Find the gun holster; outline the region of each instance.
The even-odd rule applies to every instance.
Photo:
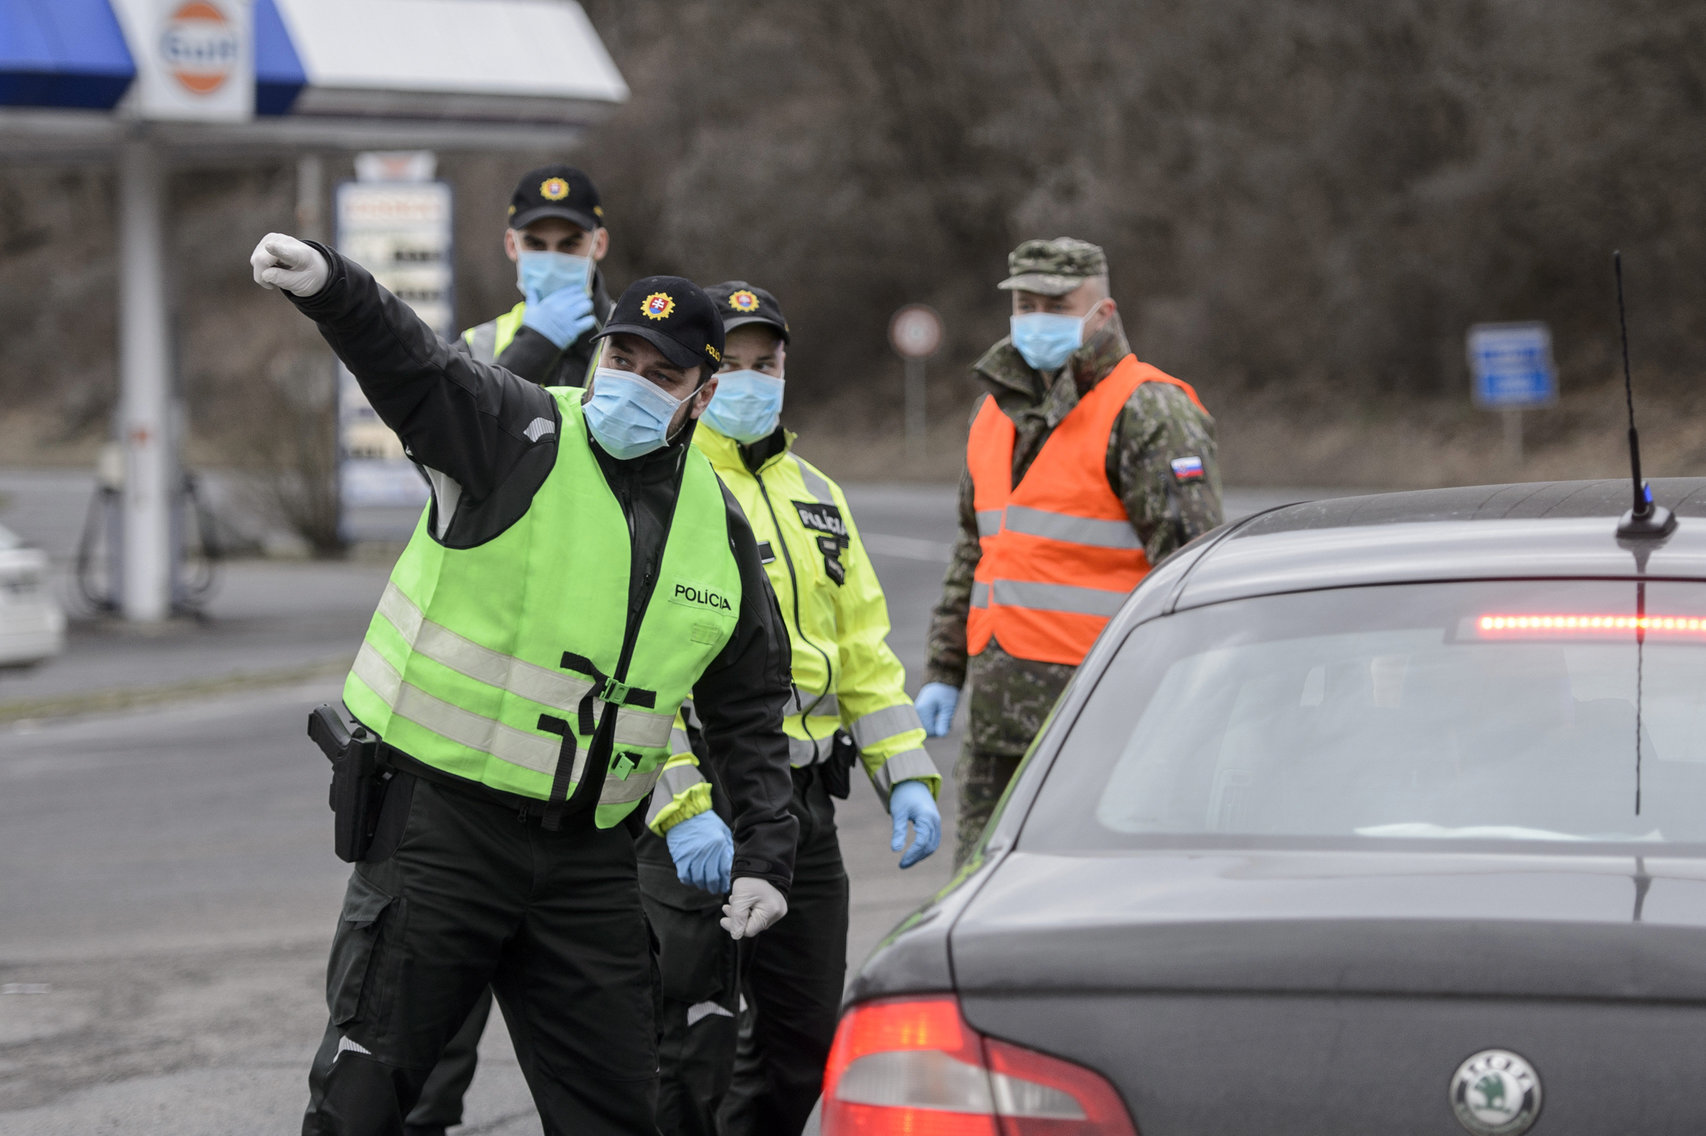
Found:
[[[394,773],[379,762],[379,737],[358,724],[352,733],[346,726],[340,713],[331,705],[321,704],[310,713],[307,733],[332,763],[329,803],[334,815],[335,853],[342,860],[353,863],[363,859],[372,844],[387,786]]]
[[[830,756],[818,768],[827,793],[836,799],[847,800],[851,790],[851,769],[857,761],[859,750],[851,735],[845,730],[837,729],[832,738]]]

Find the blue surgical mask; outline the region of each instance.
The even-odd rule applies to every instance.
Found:
[[[564,288],[581,288],[590,294],[594,263],[591,257],[542,250],[519,250],[517,262],[517,284],[524,297],[540,299]]]
[[[1051,372],[1063,366],[1072,352],[1083,345],[1084,326],[1095,310],[1094,306],[1084,317],[1047,313],[1027,313],[1012,316],[1010,320],[1011,342],[1029,365],[1040,372]]]
[[[619,460],[630,460],[658,450],[667,443],[670,422],[684,399],[673,398],[652,382],[634,373],[599,367],[595,370],[591,395],[581,408],[591,434],[605,451]]]
[[[783,404],[785,384],[782,378],[747,369],[719,373],[718,387],[702,416],[703,423],[740,443],[751,443],[768,436],[776,429]]]

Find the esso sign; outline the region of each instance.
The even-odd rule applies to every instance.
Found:
[[[926,305],[914,304],[899,309],[892,317],[889,329],[891,344],[894,350],[904,358],[926,358],[934,354],[940,346],[942,338],[942,323],[936,312]]]
[[[209,0],[188,0],[175,8],[167,18],[160,39],[161,58],[168,74],[186,90],[196,95],[210,95],[226,84],[237,70],[241,59],[241,38],[238,29],[219,6]]]

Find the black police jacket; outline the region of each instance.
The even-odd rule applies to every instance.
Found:
[[[402,439],[407,453],[426,473],[433,489],[428,524],[434,537],[449,548],[471,548],[494,538],[523,515],[554,466],[561,424],[554,399],[545,389],[494,365],[482,364],[444,341],[358,264],[318,244],[331,269],[323,290],[310,298],[291,297],[353,374],[379,417]],[[742,605],[734,635],[693,688],[712,763],[734,804],[735,876],[761,877],[786,891],[791,874],[798,822],[787,811],[792,788],[783,716],[790,695],[790,643],[748,524],[725,488],[731,544],[742,579]],[[690,429],[660,451],[632,461],[617,461],[594,446],[601,470],[630,522],[632,538],[631,612],[644,606],[641,582],[662,554],[690,442]]]

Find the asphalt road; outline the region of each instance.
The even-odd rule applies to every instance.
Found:
[[[351,655],[386,572],[383,563],[235,565],[207,624],[173,626],[149,636],[93,624],[78,627],[67,656],[23,678],[0,679],[0,696],[65,696],[114,686],[161,692],[156,706],[0,725],[0,1136],[68,1136],[112,1132],[143,1136],[221,1136],[298,1130],[308,1062],[324,1023],[323,965],[347,870],[331,853],[325,768],[302,735],[305,708],[338,697],[336,666]],[[952,537],[952,489],[861,487],[849,495],[889,597],[895,625],[891,642],[918,682],[925,628]],[[888,848],[889,826],[872,793],[858,789],[842,811],[843,845],[854,887],[849,961],[854,966],[895,922],[946,882],[949,864],[945,852],[902,874]],[[492,1028],[461,1132],[516,1136],[540,1130],[502,1029]],[[13,498],[5,523],[44,544],[60,545],[73,526],[14,479],[0,484]],[[325,675],[281,685],[280,661],[324,664]],[[248,672],[252,681],[187,697],[193,682]],[[929,744],[940,769],[950,770],[958,735]],[[1268,501],[1243,494],[1228,502],[1243,513]],[[31,515],[59,528],[34,537]],[[941,803],[952,823],[951,787]]]

